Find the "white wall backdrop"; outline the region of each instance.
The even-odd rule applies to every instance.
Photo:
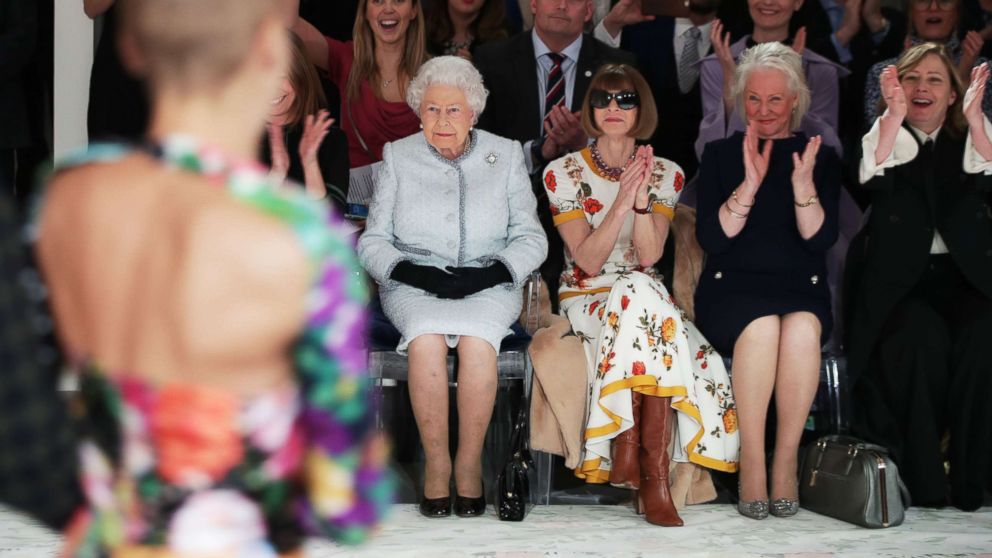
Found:
[[[87,140],[86,118],[88,99],[89,79],[93,56],[93,23],[83,12],[82,1],[56,0],[54,4],[54,124],[54,158],[58,158],[67,151],[85,144]]]

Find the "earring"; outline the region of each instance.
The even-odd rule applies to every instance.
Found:
[[[419,126],[420,129],[423,129],[424,127],[422,123],[420,123]]]

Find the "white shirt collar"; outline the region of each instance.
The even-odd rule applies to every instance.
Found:
[[[943,126],[937,127],[932,133],[928,134],[910,125],[908,126],[913,133],[921,144],[926,142],[927,139],[931,140],[935,142]]]
[[[674,37],[682,37],[690,28],[694,27],[694,24],[688,18],[678,17],[675,20]],[[712,19],[710,21],[702,25],[698,26],[701,34],[700,38],[701,40],[705,38],[708,42],[710,28],[712,25]]]
[[[583,37],[581,33],[577,39],[567,46],[560,54],[573,62],[577,62],[580,53]],[[535,30],[532,30],[532,38],[536,60],[540,61],[543,56],[553,52],[540,38]]]

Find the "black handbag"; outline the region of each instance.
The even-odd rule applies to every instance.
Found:
[[[886,448],[851,437],[837,435],[823,436],[807,449],[801,470],[799,492],[801,506],[808,510],[868,528],[882,528],[900,525],[904,519],[905,509],[910,506],[909,493],[899,476],[898,470]]]
[[[498,518],[503,521],[522,521],[533,506],[530,500],[530,488],[528,473],[534,467],[528,446],[528,406],[524,404],[518,413],[510,441],[510,454],[496,477],[496,506]]]

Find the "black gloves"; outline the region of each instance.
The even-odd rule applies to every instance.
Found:
[[[395,266],[390,279],[404,283],[431,293],[442,299],[461,299],[486,289],[503,283],[512,282],[512,277],[505,265],[497,261],[483,268],[465,267],[447,267],[447,272],[436,267],[420,265],[404,260]]]
[[[504,264],[496,261],[483,268],[469,267],[455,267],[449,266],[445,268],[456,277],[461,295],[451,298],[462,298],[503,283],[512,282],[512,276]]]

